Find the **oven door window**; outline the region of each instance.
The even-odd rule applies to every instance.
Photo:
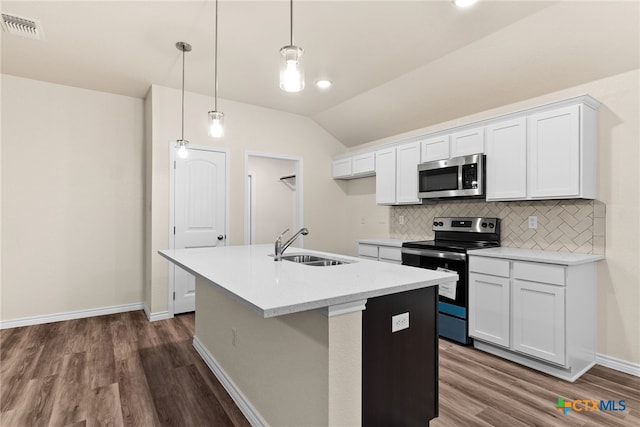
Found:
[[[419,171],[419,192],[432,192],[450,190],[457,190],[459,185],[458,180],[458,166],[454,166],[450,167],[436,169]]]

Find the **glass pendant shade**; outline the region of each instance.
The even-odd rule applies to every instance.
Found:
[[[177,141],[179,148],[177,153],[179,158],[184,159],[186,159],[188,156],[187,146],[189,142],[181,139],[182,140],[177,140]]]
[[[282,56],[280,70],[280,88],[285,91],[290,92],[298,92],[303,90],[305,86],[304,71],[302,64],[303,49],[293,45],[282,47],[280,51]]]
[[[209,117],[209,127],[208,136],[215,138],[220,138],[224,136],[224,113],[217,111],[209,111],[208,115]]]

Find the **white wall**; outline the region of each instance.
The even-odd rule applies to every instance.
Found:
[[[640,189],[640,170],[637,166],[640,162],[640,69],[618,75],[476,114],[361,145],[353,149],[359,149],[428,133],[575,96],[589,94],[602,103],[598,113],[597,198],[606,205],[606,260],[598,263],[598,312],[597,351],[601,354],[635,364],[636,368],[640,363],[640,273]],[[376,188],[364,189],[365,185],[350,185],[347,204],[352,206],[354,200],[368,205],[351,212],[350,222],[354,228],[361,227],[363,212],[377,210],[374,197]],[[377,234],[381,232],[381,227],[373,227],[371,232]]]
[[[21,318],[143,302],[143,101],[139,99],[58,85],[6,75],[2,75],[2,295],[0,318],[4,321]]]
[[[277,159],[250,155],[248,159],[248,171],[253,174],[254,188],[254,239],[253,244],[274,243],[275,238],[286,229],[290,228],[290,237],[296,230],[296,190],[286,184],[294,185],[296,181],[291,179],[284,182],[279,178],[295,174],[296,162],[292,160]]]
[[[185,96],[185,138],[193,144],[206,145],[228,149],[230,157],[230,226],[228,244],[244,244],[244,158],[247,151],[301,157],[303,165],[304,186],[304,224],[310,231],[304,240],[307,248],[347,254],[353,243],[344,237],[349,226],[347,222],[346,191],[331,178],[332,157],[346,150],[344,146],[310,119],[305,117],[242,103],[219,99],[218,106],[225,115],[225,137],[218,140],[207,137],[207,112],[214,106],[212,97],[187,92]],[[168,262],[156,252],[169,246],[169,143],[179,138],[181,129],[181,95],[179,90],[153,85],[147,99],[147,104],[151,105],[151,130],[147,137],[148,175],[151,181],[147,186],[147,197],[151,207],[147,214],[147,220],[151,225],[151,237],[146,248],[151,258],[147,278],[150,291],[145,300],[152,315],[168,311]]]

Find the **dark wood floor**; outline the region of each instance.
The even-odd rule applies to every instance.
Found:
[[[178,316],[171,320],[148,322],[143,311],[133,312],[0,331],[0,426],[88,426],[99,425],[122,426],[247,426],[247,422],[228,395],[191,346],[194,327],[194,314]],[[597,366],[573,384],[568,383],[486,354],[442,340],[440,344],[440,417],[431,423],[431,427],[504,426],[640,426],[640,378]],[[569,400],[588,399],[625,399],[627,408],[625,412],[569,412],[566,416],[554,408],[559,397]]]
[[[193,348],[191,343],[194,329],[194,314],[177,316],[173,319],[151,323],[147,320],[143,311],[125,313],[19,328],[2,330],[0,337],[0,425],[9,427],[28,426],[182,426],[245,426],[249,425],[228,395]]]

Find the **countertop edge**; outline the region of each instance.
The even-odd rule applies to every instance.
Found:
[[[606,259],[604,255],[596,254],[581,254],[566,252],[557,252],[551,251],[533,250],[517,248],[500,247],[500,248],[477,249],[468,251],[469,255],[493,258],[506,259],[521,261],[535,262],[569,266],[586,264]]]
[[[264,318],[268,318],[312,310],[326,308],[337,305],[383,296],[439,285],[441,283],[448,283],[455,282],[455,279],[449,279],[443,280],[442,279],[425,282],[416,282],[383,289],[375,290],[315,301],[270,309],[261,309],[256,307],[257,312],[261,314]],[[254,305],[232,293],[227,292],[234,296],[237,300],[245,302],[255,307]],[[205,279],[211,282],[208,278],[203,278]]]
[[[368,244],[382,246],[396,247],[401,248],[404,240],[395,239],[387,238],[371,238],[369,239],[362,239],[358,240],[358,244]]]

